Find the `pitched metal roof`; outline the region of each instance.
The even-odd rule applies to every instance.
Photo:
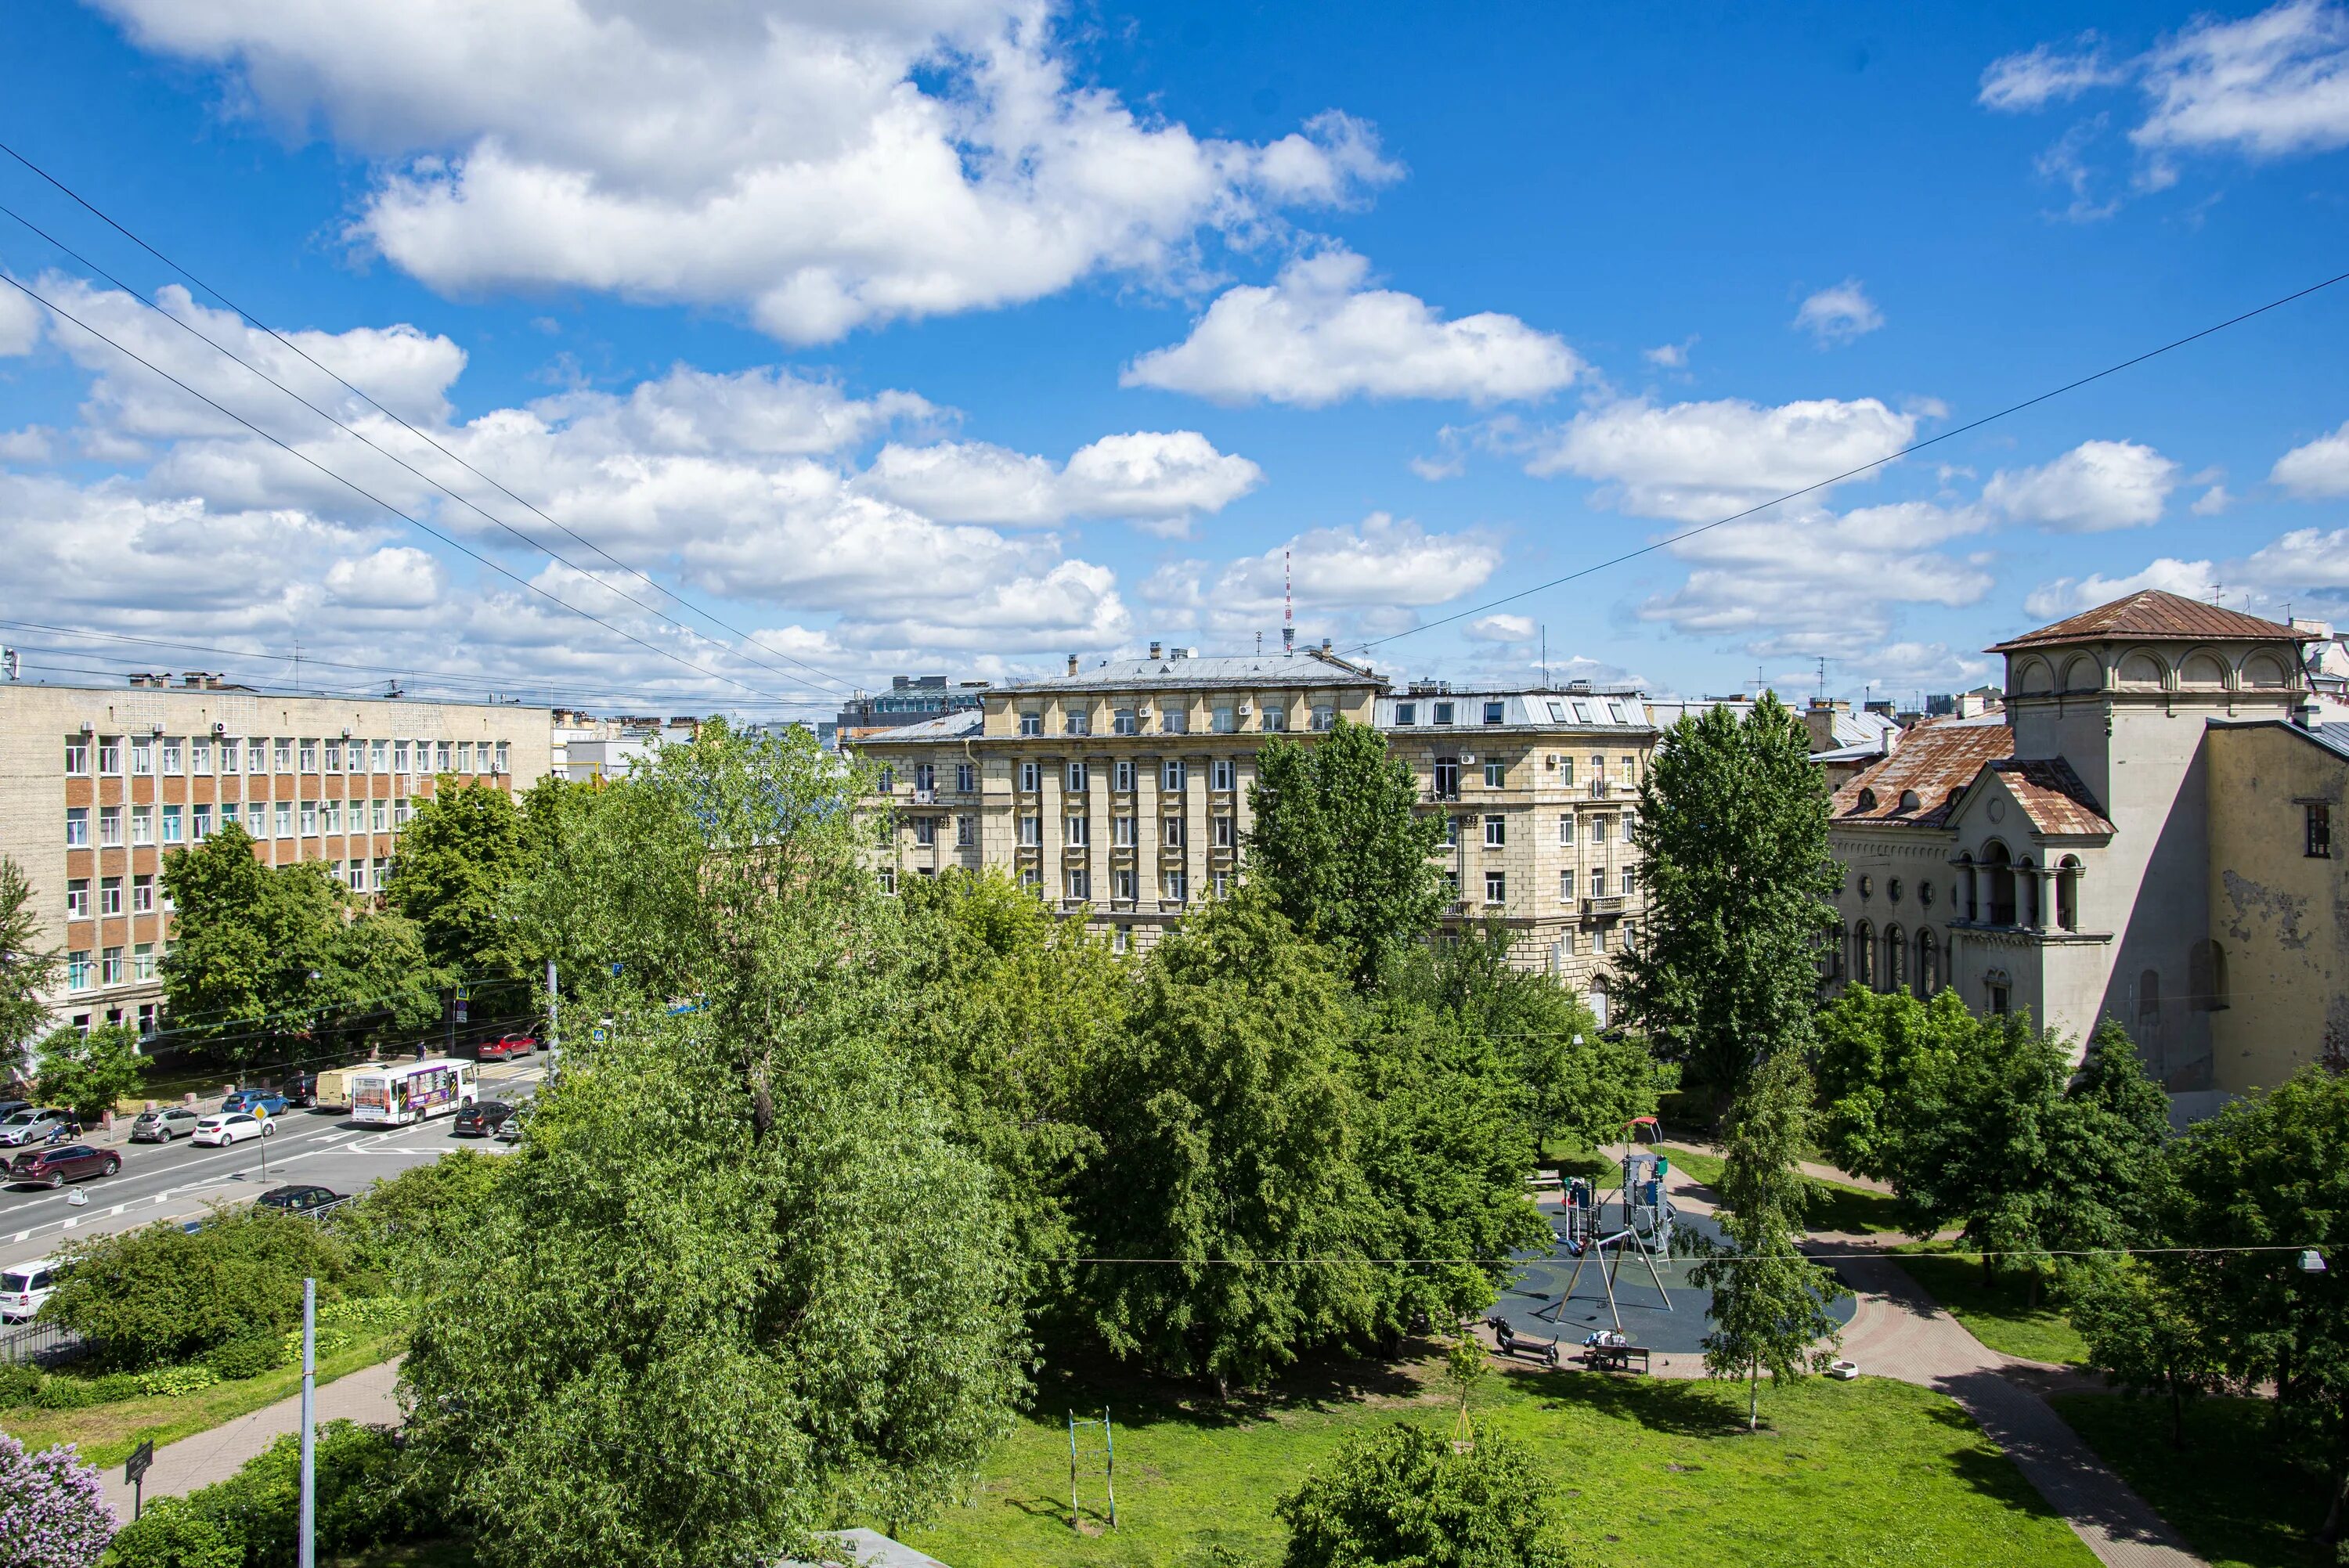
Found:
[[[1851,778],[1835,791],[1831,805],[1831,822],[1940,829],[1947,827],[1950,805],[1986,766],[2010,756],[2013,735],[2002,714],[1969,719],[1934,719],[1918,723],[1892,756]]]
[[[2299,642],[2315,640],[2315,634],[2158,590],[2145,590],[1992,646],[1987,652],[2002,652],[2060,643],[2103,640],[2289,640]]]
[[[851,749],[874,743],[926,742],[951,740],[979,734],[985,715],[975,709],[968,709],[949,714],[940,715],[908,725],[865,734],[846,739],[842,743]]]
[[[2066,759],[2060,758],[2039,759],[2003,759],[1988,765],[2000,774],[2037,831],[2046,836],[2111,834],[2116,830]]]
[[[1212,655],[1112,660],[1068,675],[1000,683],[994,690],[1016,694],[1079,690],[1153,689],[1246,689],[1273,687],[1388,686],[1385,678],[1314,648],[1289,655]]]

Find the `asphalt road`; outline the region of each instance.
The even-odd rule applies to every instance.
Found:
[[[398,1129],[362,1128],[342,1113],[291,1109],[278,1118],[274,1135],[222,1148],[198,1148],[183,1138],[168,1144],[129,1143],[118,1146],[125,1162],[119,1174],[77,1182],[61,1191],[0,1188],[0,1268],[47,1255],[67,1240],[155,1221],[199,1215],[212,1203],[248,1202],[272,1187],[288,1182],[316,1183],[351,1193],[456,1146],[499,1151],[510,1147],[487,1139],[452,1137],[453,1115]],[[481,1073],[482,1099],[525,1099],[545,1074],[543,1057],[486,1067]],[[71,1202],[77,1192],[88,1198],[83,1205]]]

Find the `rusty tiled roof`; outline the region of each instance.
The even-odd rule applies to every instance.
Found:
[[[2066,759],[2058,758],[2046,759],[2003,759],[1989,765],[1999,772],[2038,832],[2047,835],[2108,835],[2116,830]]]
[[[2106,639],[2171,640],[2313,640],[2314,634],[2163,591],[2145,590],[1992,646],[1987,652],[2002,652],[2060,643]]]
[[[1889,758],[1847,780],[1833,795],[1830,816],[1835,824],[1862,822],[1937,829],[1945,827],[1951,800],[1987,766],[2010,757],[2013,734],[2001,715],[1976,718],[1928,720],[1912,728]],[[1862,807],[1863,791],[1869,793],[1873,804]],[[1913,793],[1915,805],[1904,806],[1904,799]]]

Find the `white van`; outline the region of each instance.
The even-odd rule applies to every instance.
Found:
[[[46,1256],[0,1272],[0,1322],[20,1322],[31,1318],[54,1291],[58,1260]]]

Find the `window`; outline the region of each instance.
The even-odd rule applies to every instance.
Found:
[[[379,890],[388,889],[389,877],[390,860],[387,857],[375,857],[372,861],[373,885]]]
[[[1114,762],[1112,786],[1116,791],[1131,794],[1136,789],[1137,765],[1129,759]]]
[[[510,742],[499,741],[495,748],[494,770],[501,775],[510,772]]]
[[[1627,755],[1619,758],[1619,782],[1628,789],[1635,784],[1635,773],[1636,760],[1634,757]]]
[[[1568,930],[1563,934],[1559,941],[1559,951],[1561,958],[1574,956],[1578,953],[1577,934],[1574,931]]]
[[[1089,871],[1083,868],[1070,868],[1066,873],[1067,897],[1073,900],[1090,900],[1090,879]]]
[[[1394,721],[1397,727],[1410,727],[1416,724],[1417,704],[1405,702],[1396,705]]]
[[[1127,954],[1131,949],[1131,926],[1121,924],[1113,928],[1112,936],[1112,950],[1115,954]]]
[[[1504,722],[1506,708],[1505,701],[1488,701],[1483,704],[1483,722],[1487,725],[1498,725]]]
[[[387,830],[388,803],[386,799],[378,798],[371,801],[371,830],[376,832],[382,832]]]
[[[1133,816],[1122,815],[1112,817],[1112,848],[1133,848],[1136,843],[1136,820]]]
[[[1287,716],[1284,709],[1276,706],[1267,706],[1261,714],[1260,727],[1266,732],[1278,732],[1287,730]]]
[[[2305,820],[2305,855],[2310,858],[2332,858],[2332,845],[2329,803],[2307,801],[2304,805]]]
[[[155,906],[155,877],[148,874],[140,874],[133,877],[131,890],[131,913],[151,913]]]
[[[1437,800],[1454,800],[1460,799],[1460,765],[1456,758],[1440,757],[1434,761],[1433,775],[1433,792]]]
[[[1178,870],[1162,872],[1162,897],[1166,901],[1178,903],[1185,902],[1187,897],[1187,878],[1185,872]]]
[[[1310,710],[1310,721],[1312,729],[1316,731],[1327,731],[1334,727],[1335,708],[1328,705],[1316,705]]]
[[[1620,869],[1619,879],[1619,891],[1622,895],[1629,896],[1635,892],[1635,871],[1628,865]]]
[[[1019,817],[1019,843],[1024,847],[1038,847],[1040,843],[1040,818],[1031,813]]]
[[[894,896],[896,892],[896,878],[895,871],[889,868],[883,868],[877,873],[880,890],[884,896]]]
[[[1019,884],[1023,890],[1034,892],[1040,892],[1040,874],[1036,868],[1030,866],[1022,868],[1019,873]]]
[[[1560,783],[1570,788],[1574,782],[1574,758],[1570,756],[1564,756],[1559,758]]]
[[[879,770],[876,779],[876,789],[883,794],[890,793],[894,789],[895,769],[891,767],[884,767]]]
[[[392,821],[393,830],[397,831],[404,829],[412,817],[412,810],[409,800],[405,798],[397,798],[392,802]]]
[[[90,746],[87,738],[68,737],[65,743],[65,772],[70,776],[87,776],[90,770]]]
[[[1506,846],[1507,818],[1503,814],[1487,814],[1483,818],[1484,843],[1488,849]]]
[[[974,847],[977,841],[976,828],[976,819],[968,815],[960,815],[956,818],[957,830],[957,846],[963,848]]]
[[[285,838],[293,836],[294,823],[292,802],[282,800],[274,802],[274,837]]]
[[[131,978],[137,982],[151,982],[157,975],[154,944],[150,943],[141,943],[133,947]],[[151,1005],[141,1008],[142,1032],[151,1032],[150,1017]]]
[[[1113,733],[1120,736],[1132,736],[1139,733],[1139,727],[1135,709],[1130,708],[1119,708],[1114,711],[1112,724]]]
[[[329,739],[324,743],[324,771],[331,773],[343,772],[343,748],[340,740]]]
[[[1459,874],[1456,870],[1446,870],[1442,873],[1449,902],[1456,906],[1461,903]]]
[[[1488,761],[1484,764],[1484,779],[1485,787],[1489,789],[1498,789],[1506,787],[1506,764],[1500,761]]]
[[[135,846],[154,843],[153,807],[145,805],[136,805],[131,808],[131,828],[130,843]]]
[[[246,742],[246,769],[247,773],[259,774],[266,771],[267,742],[260,738],[248,738]]]
[[[1603,789],[1606,779],[1605,757],[1601,754],[1594,754],[1589,758],[1591,780],[1595,789]]]
[[[1187,776],[1187,764],[1183,759],[1166,759],[1163,765],[1162,789],[1167,793],[1181,793],[1186,789]]]
[[[90,918],[90,891],[88,879],[69,879],[67,883],[66,899],[66,913],[67,920],[79,920]]]
[[[316,836],[318,832],[318,804],[315,801],[302,801],[299,808],[300,833],[303,837]]]
[[[475,748],[473,743],[469,741],[456,742],[455,772],[471,775],[475,772]]]
[[[1605,842],[1612,824],[1609,818],[1601,816],[1593,818],[1589,836],[1589,840],[1595,850]]]
[[[1068,711],[1064,717],[1064,733],[1074,736],[1082,736],[1090,734],[1090,714],[1081,709]]]
[[[120,737],[100,737],[98,745],[98,762],[99,773],[106,776],[119,776],[122,772],[122,751]]]
[[[305,739],[299,742],[299,758],[298,771],[305,773],[314,773],[318,771],[318,742],[314,739]]]
[[[966,793],[975,792],[977,789],[977,769],[975,764],[967,762],[956,764],[956,789],[957,792]]]
[[[387,741],[378,739],[368,742],[369,760],[369,772],[381,773],[388,771],[388,752],[389,747]]]
[[[1506,903],[1506,872],[1489,870],[1485,876],[1485,902],[1488,904],[1500,904]]]
[[[1636,819],[1634,814],[1627,813],[1620,820],[1619,829],[1621,841],[1627,844],[1633,842]]]
[[[200,842],[210,837],[212,826],[212,806],[207,803],[196,803],[191,808],[191,836],[193,841]]]
[[[223,826],[233,826],[239,823],[240,804],[234,801],[225,801],[220,805],[221,820]]]
[[[87,847],[89,841],[89,810],[86,808],[67,808],[66,815],[65,844],[69,848]]]
[[[123,983],[125,968],[123,946],[116,945],[103,948],[101,954],[100,984],[104,985],[115,985]]]
[[[1231,849],[1236,847],[1236,820],[1229,816],[1218,816],[1211,819],[1211,846],[1219,849]]]
[[[1129,902],[1135,898],[1135,873],[1131,870],[1123,869],[1112,872],[1112,898]]]
[[[409,743],[405,740],[397,740],[392,743],[393,758],[393,771],[399,773],[406,773],[409,771]]]
[[[1603,955],[1608,950],[1608,932],[1603,926],[1593,931],[1593,954]]]
[[[1188,734],[1188,714],[1187,708],[1178,707],[1170,708],[1162,708],[1160,717],[1162,731],[1168,734]]]
[[[324,832],[329,834],[338,834],[342,832],[342,802],[338,799],[328,799],[320,803],[321,826]]]
[[[916,817],[911,821],[915,844],[924,847],[935,846],[936,823],[936,819],[927,817]]]
[[[435,741],[436,773],[445,773],[452,771],[452,743],[448,740]]]
[[[1228,759],[1219,759],[1210,762],[1210,789],[1221,792],[1232,792],[1236,788],[1236,763]]]
[[[1226,706],[1215,708],[1211,716],[1211,730],[1215,733],[1234,733],[1237,727],[1236,711],[1232,707]]]
[[[1445,818],[1444,830],[1444,843],[1449,848],[1457,848],[1461,841],[1463,824],[1465,819],[1454,816]]]
[[[130,772],[132,776],[151,776],[154,771],[154,742],[149,738],[133,738],[130,748]]]
[[[1019,733],[1024,737],[1040,737],[1043,733],[1043,717],[1040,709],[1030,709],[1020,713]]]
[[[1575,897],[1575,871],[1571,868],[1562,869],[1559,874],[1559,898],[1561,902],[1572,902]]]
[[[1634,923],[1627,921],[1623,923],[1620,933],[1620,944],[1622,951],[1628,954],[1633,952],[1635,945],[1636,927]]]
[[[1185,845],[1185,820],[1178,816],[1168,816],[1162,820],[1164,847],[1179,849]]]
[[[78,992],[91,988],[93,982],[93,966],[90,953],[87,950],[75,950],[69,954],[67,964],[67,981],[69,990]]]
[[[100,879],[98,913],[102,916],[115,916],[123,913],[123,878],[118,876]]]
[[[1073,760],[1066,765],[1066,788],[1071,794],[1084,794],[1089,789],[1089,771],[1087,763]]]
[[[159,773],[168,777],[181,777],[184,746],[182,738],[174,737],[162,739],[160,743],[160,758]]]
[[[123,811],[120,806],[103,806],[98,809],[98,841],[100,847],[119,847],[123,842]]]
[[[1073,848],[1088,847],[1090,843],[1090,818],[1083,815],[1072,815],[1064,819],[1066,841],[1067,845]]]
[[[1019,764],[1018,781],[1019,789],[1024,793],[1035,793],[1040,790],[1041,764],[1034,761],[1024,761]]]
[[[166,845],[182,842],[182,807],[176,804],[165,804],[161,810],[161,842]]]
[[[280,738],[275,740],[274,746],[274,771],[282,774],[294,771],[295,748],[293,740]]]
[[[1450,702],[1437,702],[1433,705],[1433,723],[1438,726],[1449,726],[1454,722],[1454,705]]]
[[[1229,871],[1219,870],[1211,873],[1211,889],[1213,896],[1218,899],[1226,898],[1229,895],[1232,875]]]
[[[1571,846],[1576,842],[1575,820],[1571,813],[1561,813],[1558,819],[1558,841],[1561,845]]]
[[[914,769],[914,786],[917,792],[931,793],[935,788],[935,766],[928,763],[917,763]]]

